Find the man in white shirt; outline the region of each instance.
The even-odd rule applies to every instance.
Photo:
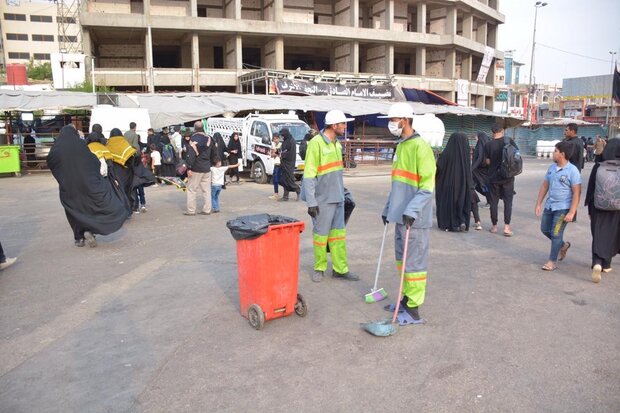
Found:
[[[181,159],[182,145],[182,136],[180,133],[180,126],[178,125],[174,127],[174,133],[171,135],[170,139],[172,144],[175,149],[176,154],[178,159]]]

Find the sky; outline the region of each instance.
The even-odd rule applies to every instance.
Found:
[[[610,50],[617,52],[614,60],[620,59],[620,0],[546,0],[547,6],[538,9],[535,57],[533,78],[535,82],[561,86],[563,78],[568,78],[610,74],[612,69]],[[520,83],[528,83],[529,75],[536,0],[499,0],[500,12],[505,15],[505,23],[499,26],[498,37],[498,48],[503,51],[514,49],[513,56],[516,61],[526,64],[520,70]]]

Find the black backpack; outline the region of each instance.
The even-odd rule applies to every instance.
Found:
[[[514,177],[518,175],[522,172],[523,162],[520,153],[519,149],[512,143],[508,137],[504,137],[504,146],[502,152],[502,159],[499,170],[501,177],[508,179]]]
[[[162,163],[167,164],[174,164],[175,162],[175,157],[174,150],[171,144],[166,144],[163,146],[162,155]]]

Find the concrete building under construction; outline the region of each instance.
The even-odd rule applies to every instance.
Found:
[[[498,0],[382,0],[376,1],[350,0],[87,0],[80,5],[79,19],[83,32],[83,53],[95,57],[95,83],[122,90],[165,91],[241,91],[240,77],[260,69],[320,75],[350,82],[380,76],[402,86],[428,89],[450,100],[456,100],[457,79],[468,81],[467,104],[492,110],[494,95],[494,67],[491,63],[485,82],[476,82],[485,52],[501,59],[504,55],[496,49],[498,25],[504,22],[504,17],[498,10]]]

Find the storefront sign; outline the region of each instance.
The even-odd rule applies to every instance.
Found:
[[[270,79],[270,93],[283,94],[297,94],[323,96],[332,96],[359,97],[371,99],[393,99],[395,96],[394,91],[394,87],[389,85],[345,85],[323,82],[313,82],[302,80],[280,79]]]

